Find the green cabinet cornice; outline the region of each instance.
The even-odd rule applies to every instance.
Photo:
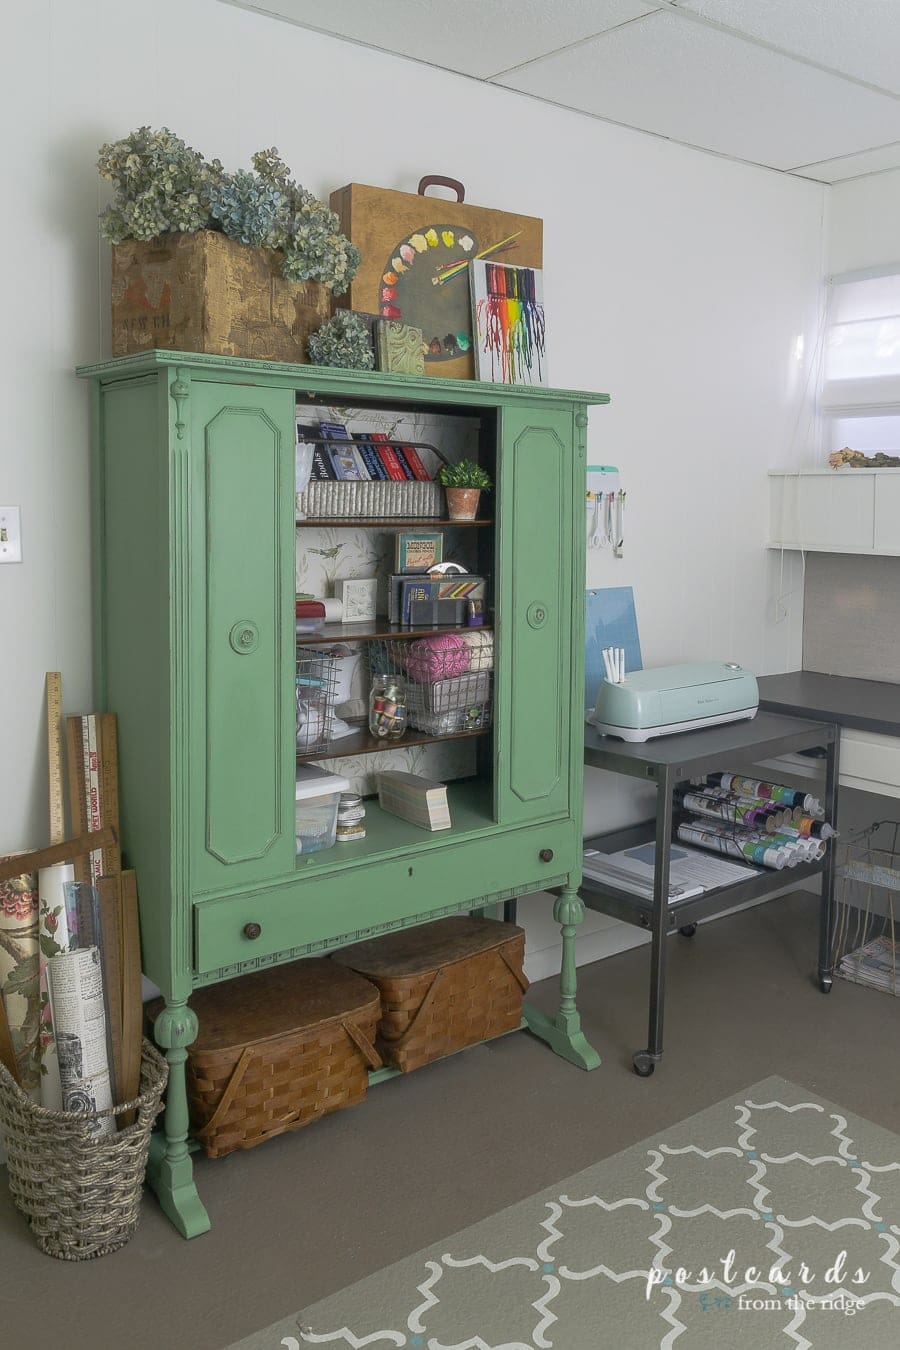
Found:
[[[78,367],[76,374],[108,383],[174,367],[200,372],[218,372],[227,381],[239,381],[243,375],[262,382],[278,381],[324,397],[331,394],[345,402],[348,394],[382,401],[387,398],[442,400],[486,406],[498,405],[521,399],[530,404],[559,401],[599,405],[609,404],[610,396],[606,393],[526,386],[515,386],[474,381],[398,375],[378,371],[368,372],[166,350],[154,350]]]

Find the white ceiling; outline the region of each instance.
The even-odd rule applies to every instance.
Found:
[[[456,0],[451,6],[443,0],[226,0],[280,19],[526,93],[557,105],[723,155],[828,183],[900,166],[900,0]]]

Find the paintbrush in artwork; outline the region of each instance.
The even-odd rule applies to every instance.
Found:
[[[470,259],[464,259],[457,262],[445,265],[437,276],[432,278],[432,285],[441,285],[459,275],[468,267]],[[483,259],[493,255],[498,252],[509,248],[523,231],[519,230],[507,238],[482,250],[475,255],[475,259]]]

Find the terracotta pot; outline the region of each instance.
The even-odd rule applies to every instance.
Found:
[[[475,520],[477,513],[481,489],[469,487],[446,487],[445,492],[447,500],[449,518],[459,520]]]

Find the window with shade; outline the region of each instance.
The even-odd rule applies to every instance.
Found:
[[[826,326],[821,407],[826,455],[846,447],[871,455],[881,452],[900,456],[900,263],[884,267],[830,278]]]

